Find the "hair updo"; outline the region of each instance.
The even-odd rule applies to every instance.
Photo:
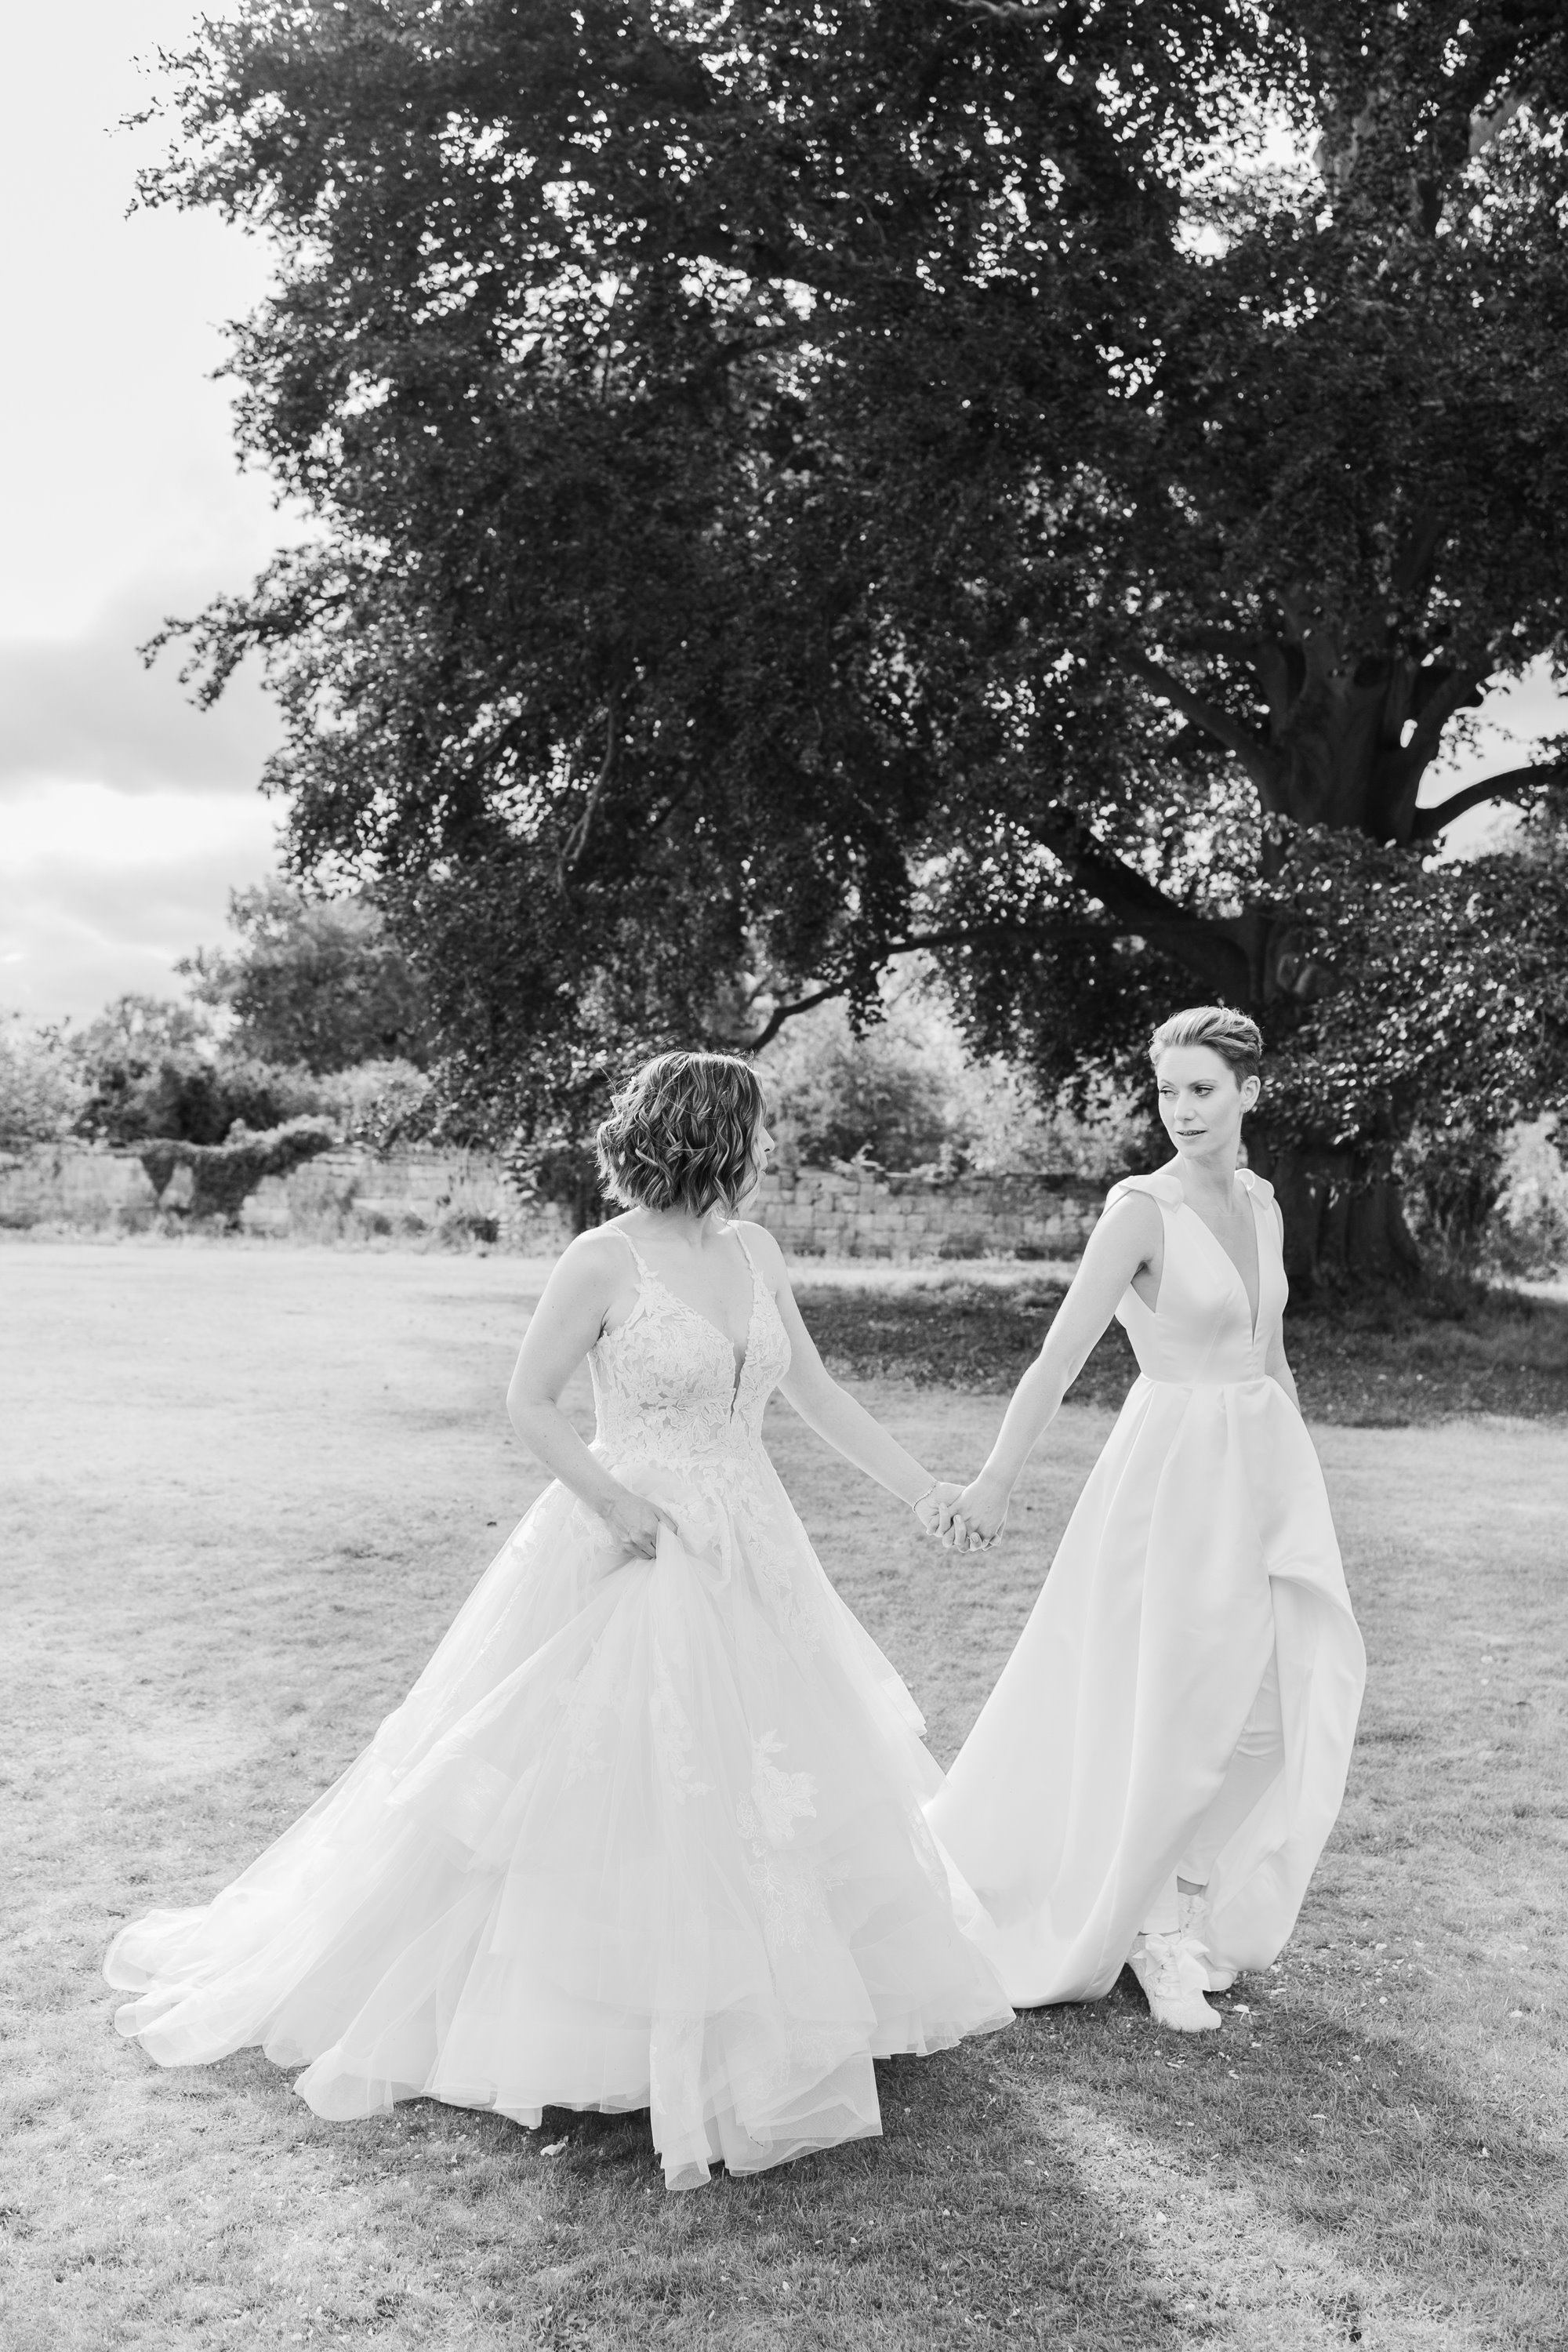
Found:
[[[1153,1030],[1149,1045],[1150,1060],[1156,1067],[1163,1054],[1172,1047],[1207,1046],[1227,1064],[1239,1087],[1247,1078],[1259,1076],[1264,1047],[1261,1030],[1250,1017],[1228,1006],[1217,1004],[1189,1007],[1171,1016]]]
[[[620,1206],[683,1211],[699,1217],[718,1202],[732,1211],[756,1172],[752,1147],[764,1111],[762,1088],[752,1066],[735,1055],[699,1052],[668,1052],[646,1062],[615,1095],[610,1114],[596,1130],[596,1155],[605,1192]]]

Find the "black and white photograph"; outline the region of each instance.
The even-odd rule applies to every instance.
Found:
[[[10,14],[0,112],[8,364],[0,377],[0,2338],[2,2352],[1568,2352],[1568,11],[1560,0],[69,0]]]

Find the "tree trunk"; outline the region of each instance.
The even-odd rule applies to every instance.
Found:
[[[1420,1253],[1405,1222],[1399,1186],[1391,1179],[1357,1181],[1353,1156],[1347,1152],[1269,1150],[1262,1138],[1248,1138],[1249,1161],[1274,1186],[1284,1219],[1284,1255],[1287,1274],[1297,1297],[1355,1287],[1418,1286],[1424,1273]]]

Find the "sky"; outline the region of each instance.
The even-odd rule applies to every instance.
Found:
[[[7,322],[7,364],[0,375],[0,1007],[43,1020],[88,1016],[124,990],[175,994],[174,961],[224,934],[229,888],[260,880],[274,866],[278,812],[257,789],[262,764],[279,730],[258,683],[243,678],[207,716],[192,709],[169,654],[147,672],[134,650],[168,614],[192,614],[219,590],[242,588],[289,530],[264,478],[241,476],[235,458],[228,388],[211,380],[224,355],[223,322],[249,310],[267,283],[266,247],[212,219],[162,212],[127,216],[137,163],[162,150],[162,134],[112,130],[150,91],[133,60],[179,42],[197,12],[181,0],[50,0],[50,5],[9,11],[0,103],[0,195],[8,233],[0,247],[0,314]]]
[[[164,133],[113,128],[146,102],[156,79],[136,64],[179,43],[198,12],[183,0],[55,0],[9,12],[0,101],[0,313],[11,331],[0,386],[0,1008],[42,1021],[87,1018],[121,992],[178,994],[177,960],[224,936],[229,893],[274,869],[279,811],[258,789],[262,765],[279,731],[259,683],[242,675],[210,714],[194,710],[169,652],[147,671],[135,651],[167,615],[191,615],[216,593],[242,589],[298,523],[275,510],[268,480],[237,469],[228,387],[213,379],[226,351],[223,325],[251,309],[268,282],[266,245],[205,215],[128,212],[138,163],[161,152]],[[1521,740],[1567,724],[1551,689],[1531,683],[1490,706]],[[1529,752],[1496,732],[1450,776],[1431,780],[1426,798]],[[1496,821],[1484,812],[1465,824],[1472,845]]]

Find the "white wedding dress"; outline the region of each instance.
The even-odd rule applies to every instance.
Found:
[[[762,1444],[761,1418],[790,1352],[774,1301],[754,1268],[749,1340],[738,1372],[729,1339],[659,1282],[635,1250],[639,1287],[633,1313],[591,1350],[599,1458],[679,1522],[653,1561],[626,1559],[602,1521],[559,1484],[549,1486],[499,1553],[407,1698],[331,1790],[206,1907],[154,1913],[118,1935],[104,1964],[110,1983],[135,1992],[117,2023],[165,2065],[210,2061],[248,2043],[302,2071],[294,2085],[321,2116],[342,2119],[423,2095],[538,2125],[544,2106],[649,2111],[668,2187],[698,2186],[718,2158],[740,2172],[880,2131],[873,2059],[936,2050],[1011,2019],[994,1971],[956,1921],[947,1873],[921,1812],[942,1783],[904,1685],[828,1582]]]
[[[1018,2007],[1093,1998],[1110,1990],[1141,1931],[1181,1934],[1177,1879],[1205,1890],[1190,1938],[1199,1984],[1269,1964],[1286,1942],[1343,1795],[1365,1669],[1318,1458],[1299,1412],[1264,1369],[1286,1305],[1287,1286],[1271,1187],[1245,1170],[1237,1178],[1253,1205],[1260,1286],[1256,1320],[1233,1261],[1184,1198],[1179,1177],[1164,1171],[1112,1188],[1146,1192],[1162,1209],[1164,1258],[1154,1309],[1129,1287],[1118,1308],[1142,1370],[1077,1506],[1029,1621],[929,1813],[932,1828],[988,1915],[977,1933]]]

